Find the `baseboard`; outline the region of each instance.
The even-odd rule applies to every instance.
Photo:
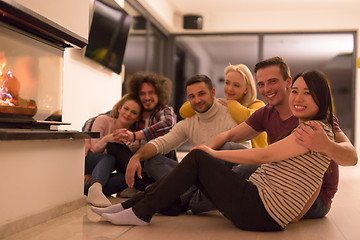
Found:
[[[74,201],[62,204],[49,209],[37,214],[32,215],[0,226],[0,239],[11,235],[40,224],[52,219],[80,208],[87,204],[85,196],[84,196],[79,199]]]

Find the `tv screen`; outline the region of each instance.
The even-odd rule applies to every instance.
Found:
[[[85,56],[97,62],[115,72],[119,74],[121,71],[125,49],[130,27],[133,21],[133,18],[113,0],[95,0],[94,5],[94,12],[88,39],[88,44],[85,52]]]

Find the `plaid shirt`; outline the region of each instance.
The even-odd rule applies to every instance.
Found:
[[[176,121],[177,120],[176,115],[172,107],[163,105],[158,105],[154,110],[150,116],[146,127],[145,124],[145,120],[143,120],[143,119],[136,123],[136,128],[138,129],[142,129],[147,141],[151,141],[150,140],[166,134],[175,125]]]

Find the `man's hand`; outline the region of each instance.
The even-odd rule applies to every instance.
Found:
[[[127,166],[125,177],[126,183],[128,186],[132,188],[134,186],[135,176],[136,172],[139,178],[142,179],[141,170],[142,169],[141,166],[139,158],[135,155],[129,160],[129,162]]]
[[[319,124],[315,123],[308,123],[309,126],[303,126],[297,129],[295,133],[296,138],[296,142],[312,151],[324,153],[336,163],[342,166],[353,166],[357,164],[358,158],[356,150],[349,140],[343,132],[335,132],[335,142],[330,140],[323,129]]]
[[[327,136],[325,132],[321,126],[317,123],[307,123],[307,125],[303,125],[296,130],[295,133],[296,138],[296,142],[312,151],[319,152],[326,152],[326,149],[329,145],[329,141],[331,141]]]
[[[120,129],[118,129],[114,130],[113,134],[112,132],[113,142],[122,143],[124,141],[128,141],[129,136],[128,138],[129,133],[128,135],[128,130],[124,128]]]

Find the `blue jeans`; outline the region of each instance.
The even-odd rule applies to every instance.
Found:
[[[158,180],[171,171],[178,165],[178,162],[174,160],[163,155],[157,155],[152,158],[144,162],[144,170],[148,175],[149,176],[156,180]]]
[[[327,215],[327,214],[330,210],[323,202],[320,197],[319,195],[311,207],[307,212],[302,218],[303,219],[313,219],[322,218]]]
[[[242,145],[234,142],[228,142],[224,144],[219,150],[236,150],[245,149],[247,148]],[[238,164],[233,163],[224,161],[225,165],[231,168],[238,165]]]
[[[254,173],[256,170],[260,165],[240,165],[233,167],[232,170],[245,179],[249,179],[249,178],[253,172]]]
[[[124,174],[119,172],[113,173],[115,169],[115,159],[113,156],[106,154],[89,152],[85,158],[85,174],[91,174],[91,180],[90,184],[84,184],[84,194],[87,195],[89,187],[95,182],[99,182],[102,186],[104,195],[108,196],[115,193],[119,192],[125,189],[127,186],[125,182],[125,178]]]

